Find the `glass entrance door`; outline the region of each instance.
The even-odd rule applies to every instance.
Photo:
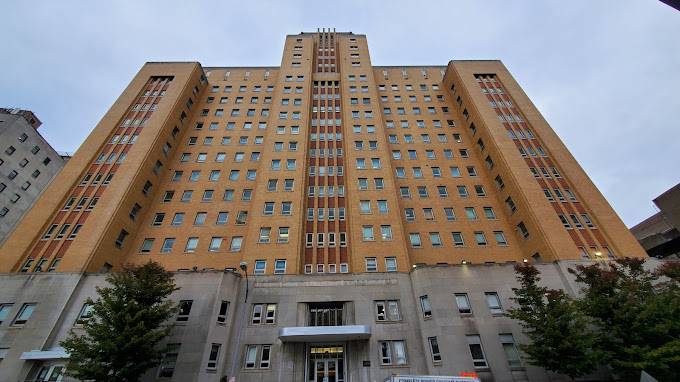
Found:
[[[310,382],[345,382],[344,371],[344,347],[340,345],[312,345],[309,346],[308,361],[308,375],[307,380]]]
[[[315,363],[316,364],[315,371],[316,375],[314,381],[317,382],[338,382],[337,375],[337,367],[338,361],[335,359],[323,359],[321,360],[316,360]]]
[[[62,380],[65,367],[61,365],[54,365],[52,366],[45,366],[41,368],[35,380],[37,382],[59,382]]]

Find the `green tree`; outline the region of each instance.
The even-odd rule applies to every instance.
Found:
[[[575,301],[562,291],[549,289],[538,284],[540,280],[539,270],[529,264],[515,266],[519,288],[513,288],[515,295],[512,299],[517,303],[517,307],[508,310],[508,315],[520,322],[524,332],[530,340],[529,344],[520,345],[521,350],[529,357],[530,364],[542,367],[550,371],[569,376],[572,380],[576,378],[593,372],[600,363],[603,355],[596,346],[598,339],[597,334],[590,330],[590,323],[588,318],[580,312]]]
[[[96,301],[89,299],[85,302],[91,305],[91,316],[83,325],[83,334],[79,335],[72,330],[61,344],[71,356],[66,373],[78,379],[111,382],[128,382],[137,381],[150,368],[158,365],[164,349],[158,347],[159,342],[169,334],[173,327],[165,323],[177,310],[176,304],[168,300],[168,296],[174,291],[180,289],[175,286],[172,273],[164,271],[162,266],[154,262],[149,262],[141,266],[125,266],[122,271],[113,273],[106,278],[110,286],[96,288],[99,296]]]
[[[575,270],[569,270],[576,276],[576,280],[584,285],[583,296],[579,301],[579,306],[582,311],[593,319],[601,334],[600,348],[607,353],[608,362],[613,372],[625,380],[639,380],[641,370],[645,370],[657,379],[664,381],[680,381],[680,264],[666,263],[654,272],[644,269],[644,259],[625,258],[603,265],[577,266]]]

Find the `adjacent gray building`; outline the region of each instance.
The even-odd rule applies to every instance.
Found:
[[[653,202],[660,211],[631,228],[631,231],[650,256],[661,258],[670,258],[677,259],[680,255],[680,182],[654,199]]]
[[[518,324],[504,314],[512,304],[512,288],[517,285],[512,263],[499,264],[423,266],[406,273],[378,273],[310,275],[244,275],[233,270],[176,272],[175,279],[180,289],[171,297],[182,306],[174,320],[175,328],[167,343],[171,346],[161,365],[145,374],[144,381],[226,381],[235,376],[235,381],[380,382],[393,375],[457,376],[463,373],[475,373],[483,381],[560,381],[569,379],[529,365],[520,353],[518,345],[527,341]],[[69,381],[60,375],[69,359],[59,343],[72,329],[77,331],[90,312],[84,302],[87,297],[96,297],[95,287],[104,284],[105,274],[38,273],[36,274],[0,274],[0,381]],[[544,285],[574,294],[578,287],[566,269],[586,262],[562,261],[535,265],[541,270]],[[659,264],[650,259],[650,266]]]
[[[42,123],[30,110],[0,108],[0,245],[9,234],[56,174],[61,170],[65,162],[64,158],[52,148],[37,130]]]

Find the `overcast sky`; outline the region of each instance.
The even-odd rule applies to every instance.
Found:
[[[75,151],[145,61],[199,61],[205,66],[279,66],[285,35],[327,27],[367,35],[373,65],[445,64],[452,59],[501,59],[629,227],[655,212],[651,200],[680,180],[680,13],[657,0],[487,1],[272,1],[44,1],[4,0],[0,68],[0,106],[27,108],[35,112],[43,122],[40,131],[57,150]]]

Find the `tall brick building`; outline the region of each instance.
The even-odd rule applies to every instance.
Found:
[[[202,67],[198,62],[146,63],[0,250],[0,270],[9,289],[32,297],[7,302],[6,323],[0,324],[0,354],[4,345],[7,367],[21,368],[20,377],[48,375],[65,355],[13,366],[7,360],[23,352],[3,342],[2,328],[29,303],[37,315],[40,305],[31,288],[17,289],[26,272],[60,285],[52,293],[69,295],[51,299],[43,314],[56,318],[41,323],[47,340],[40,342],[41,354],[56,346],[59,336],[81,313],[82,301],[107,272],[127,263],[159,262],[177,273],[183,307],[182,325],[195,325],[199,333],[178,333],[172,343],[178,348],[149,379],[173,377],[177,380],[218,380],[222,376],[237,376],[237,380],[380,381],[392,374],[456,375],[463,371],[475,371],[485,380],[547,379],[546,373],[511,358],[520,330],[501,314],[513,285],[512,263],[525,261],[540,264],[556,286],[572,290],[564,269],[572,262],[605,260],[622,256],[647,256],[626,227],[500,61],[453,60],[446,66],[372,66],[365,35],[324,31],[287,36],[280,67]],[[476,321],[470,305],[483,304],[491,320]],[[435,335],[457,319],[469,326]],[[240,266],[256,280],[248,285]],[[253,289],[248,300],[242,303],[245,288]],[[452,306],[436,305],[439,298]]]

